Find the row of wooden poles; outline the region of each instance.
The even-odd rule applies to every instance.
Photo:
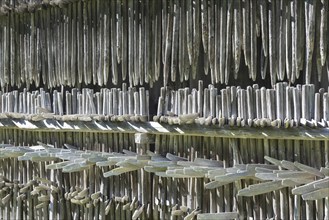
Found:
[[[65,115],[98,115],[121,116],[139,116],[140,120],[144,121],[148,120],[149,110],[149,91],[142,87],[138,88],[132,87],[127,88],[127,84],[123,83],[121,88],[102,88],[99,92],[95,92],[94,89],[85,88],[81,89],[74,88],[65,91],[63,87],[60,91],[54,90],[51,92],[46,91],[42,88],[31,92],[24,88],[22,92],[16,90],[5,93],[0,92],[1,97],[0,106],[0,113],[16,113],[40,115],[44,114]]]
[[[198,88],[185,88],[174,90],[169,87],[161,87],[157,113],[153,120],[172,124],[197,123],[209,125],[214,124],[237,126],[279,126],[291,127],[301,125],[306,125],[312,127],[327,127],[329,120],[329,98],[328,93],[323,87],[316,91],[314,84],[291,86],[284,82],[276,84],[273,89],[260,88],[255,84],[244,89],[238,86],[228,86],[222,89],[217,88],[213,85],[204,86],[203,81],[199,81]],[[43,115],[47,114],[54,115],[88,115],[121,116],[127,121],[131,119],[144,122],[149,120],[149,102],[150,96],[149,91],[142,87],[138,89],[134,87],[128,87],[124,82],[121,88],[102,88],[99,92],[86,88],[81,89],[74,88],[65,91],[63,87],[60,91],[46,92],[43,88],[31,92],[24,89],[21,93],[17,90],[5,93],[0,92],[1,97],[0,104],[0,113],[18,113],[36,115]]]
[[[313,84],[305,85],[290,86],[285,82],[276,84],[273,89],[268,89],[264,87],[259,88],[257,83],[244,89],[239,86],[229,86],[221,89],[217,88],[213,85],[204,86],[203,81],[199,81],[198,88],[190,88],[188,87],[175,90],[168,87],[162,87],[158,102],[158,108],[157,115],[154,119],[173,124],[196,123],[209,125],[218,123],[221,125],[228,124],[232,126],[282,126],[289,127],[301,125],[325,127],[328,126],[329,116],[329,98],[328,93],[323,87],[316,92]]]
[[[324,0],[301,1],[297,0],[233,0],[216,1],[212,0],[164,0],[160,1],[144,0],[127,0],[109,1],[105,0],[85,1],[41,1],[33,0],[25,2],[4,0],[0,6],[0,56],[0,81],[1,87],[8,85],[19,86],[25,83],[27,87],[34,82],[37,87],[42,80],[44,85],[50,88],[62,85],[93,84],[106,85],[109,81],[115,85],[126,79],[130,86],[142,85],[146,83],[152,86],[155,81],[162,80],[165,87],[170,81],[185,81],[191,78],[200,79],[210,73],[212,83],[228,84],[229,80],[244,75],[243,67],[247,66],[249,77],[255,81],[257,77],[270,81],[273,86],[277,80],[286,80],[293,83],[300,77],[307,83],[324,80],[329,72],[328,57],[328,2]]]
[[[301,125],[305,125],[313,127],[328,127],[329,115],[329,98],[328,93],[323,87],[316,91],[314,84],[290,86],[286,83],[277,83],[273,89],[260,88],[255,84],[244,89],[240,87],[233,86],[220,89],[210,84],[204,88],[203,81],[199,81],[198,88],[185,88],[173,90],[168,87],[161,87],[158,103],[158,110],[154,120],[173,124],[196,123],[209,125],[214,124],[237,126],[279,126],[291,127]],[[64,91],[63,86],[61,91],[46,92],[43,88],[30,92],[25,89],[21,92],[17,90],[5,93],[1,92],[0,113],[19,113],[37,115],[47,114],[56,115],[96,115],[123,116],[125,120],[130,120],[132,116],[137,116],[139,121],[147,121],[149,116],[149,91],[144,88],[127,87],[124,82],[121,88],[104,88],[97,92],[92,89],[84,88],[80,90],[76,88]]]
[[[304,201],[301,196],[291,194],[292,187],[280,189],[266,194],[249,197],[236,196],[237,190],[255,184],[256,180],[243,179],[231,184],[227,184],[211,189],[203,187],[209,183],[208,178],[171,178],[154,175],[140,170],[106,178],[102,174],[115,167],[106,167],[92,166],[84,171],[71,173],[65,173],[60,170],[49,170],[45,168],[58,161],[45,161],[36,157],[30,161],[19,161],[14,158],[1,158],[1,199],[0,214],[2,218],[33,219],[44,219],[48,217],[55,219],[130,219],[137,215],[142,219],[181,219],[194,212],[196,216],[199,213],[238,213],[240,218],[253,218],[262,219],[274,217],[280,219],[323,219],[328,218],[329,210],[328,198],[311,201]],[[264,154],[285,161],[285,168],[291,166],[288,161],[298,161],[318,169],[328,163],[328,155],[320,152],[328,152],[328,144],[324,141],[274,140],[248,139],[233,139],[214,137],[203,137],[156,135],[154,152],[163,155],[169,153],[186,158],[191,162],[198,158],[211,159],[221,163],[226,168],[232,168],[244,164],[265,163]],[[91,150],[101,152],[137,152],[144,155],[149,147],[135,144],[134,135],[125,133],[58,133],[23,131],[16,131],[16,136],[11,129],[1,131],[2,140],[6,140],[12,144],[27,141],[31,144],[41,141],[45,143],[54,143],[56,148],[65,143],[71,144],[82,150]]]

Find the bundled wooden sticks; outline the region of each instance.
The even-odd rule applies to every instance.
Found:
[[[231,196],[225,194],[225,186],[234,183],[237,195],[247,197],[271,193],[288,188],[296,196],[301,196],[304,201],[318,200],[320,205],[324,205],[320,199],[328,199],[329,182],[329,169],[322,166],[320,170],[300,163],[281,160],[266,156],[265,159],[272,164],[236,164],[232,167],[224,167],[224,161],[207,159],[197,157],[192,160],[169,153],[165,156],[149,151],[144,154],[140,154],[127,150],[120,153],[114,152],[86,151],[74,149],[69,145],[65,144],[67,149],[55,148],[51,145],[41,143],[30,147],[5,144],[0,145],[0,163],[4,163],[3,170],[0,175],[0,216],[4,216],[3,211],[7,212],[6,217],[23,217],[26,203],[30,206],[33,202],[37,205],[30,215],[60,217],[80,214],[85,215],[95,212],[97,218],[102,218],[108,215],[132,216],[132,220],[143,216],[147,219],[158,219],[157,214],[152,217],[148,206],[153,205],[166,212],[166,195],[154,195],[162,205],[156,204],[148,204],[137,198],[132,194],[124,190],[117,191],[121,186],[115,183],[109,188],[104,186],[100,188],[92,184],[105,184],[105,181],[113,181],[104,178],[114,178],[121,175],[121,180],[127,183],[126,187],[134,186],[134,178],[138,177],[139,173],[133,172],[142,169],[156,175],[155,179],[160,178],[162,183],[158,187],[171,187],[177,184],[179,195],[185,196],[189,194],[193,195],[195,189],[200,194],[203,188],[207,191],[213,191],[224,187],[224,196]],[[205,213],[205,207],[193,208],[193,204],[186,206],[182,200],[180,204],[174,203],[169,205],[171,216],[181,216],[189,219],[197,216],[198,219],[219,219],[236,218],[243,215],[240,210],[226,210],[216,213]],[[7,169],[16,169],[24,164],[29,164],[34,176],[29,177],[19,176],[13,179]],[[13,213],[5,204],[9,202],[16,202],[18,206],[17,212]],[[50,176],[58,172],[62,175],[58,177],[60,182],[54,182]],[[196,188],[198,180],[204,180],[204,185],[200,189]],[[320,216],[329,214],[323,211],[323,207],[317,206]],[[97,180],[86,182],[89,177]],[[243,183],[245,188],[239,188],[239,184]],[[94,176],[96,171],[102,176]],[[195,195],[194,200],[198,200],[199,196]],[[308,213],[307,217],[314,216]],[[40,208],[44,211],[39,213]],[[183,190],[188,190],[184,194]],[[76,212],[76,208],[81,211]]]
[[[74,0],[0,0],[0,142],[0,219],[186,219],[329,219],[329,54],[328,0]]]
[[[116,85],[123,80],[129,81],[130,86],[147,83],[151,85],[161,79],[165,87],[169,82],[182,81],[190,79],[201,79],[210,72],[212,83],[228,84],[231,79],[236,79],[243,75],[244,68],[239,68],[245,65],[252,80],[260,78],[270,81],[274,87],[277,80],[286,80],[293,83],[300,77],[306,84],[327,79],[328,72],[328,3],[324,0],[301,1],[291,0],[276,1],[268,0],[226,0],[222,1],[202,0],[178,0],[152,1],[127,0],[109,1],[105,0],[87,1],[78,0],[24,1],[2,1],[0,8],[0,32],[1,42],[0,46],[1,56],[0,63],[1,75],[0,79],[1,87],[35,83],[38,87],[40,83],[50,88],[62,85],[92,84],[105,85],[109,82]]]
[[[203,125],[218,124],[221,126],[225,124],[232,126],[249,126],[262,127],[266,126],[281,127],[290,127],[302,125],[313,127],[325,127],[329,126],[329,105],[328,92],[322,88],[317,92],[314,85],[297,85],[296,87],[290,86],[286,83],[278,83],[271,89],[261,88],[256,84],[249,86],[245,89],[233,86],[219,89],[211,85],[203,89],[203,82],[199,80],[199,88],[183,88],[185,89],[172,90],[167,87],[163,87],[159,98],[157,115],[154,120],[171,124],[184,124],[197,123]]]
[[[49,145],[41,145],[43,146],[21,147],[17,147],[4,145],[0,150],[0,154],[1,158],[18,158],[19,161],[32,161],[37,162],[62,160],[61,162],[53,163],[46,165],[45,169],[50,169],[61,170],[65,173],[78,172],[86,170],[95,165],[99,167],[118,167],[103,173],[103,177],[108,177],[121,175],[125,173],[143,169],[147,172],[155,173],[157,176],[169,178],[208,178],[212,181],[204,185],[206,189],[212,189],[244,179],[253,179],[266,182],[261,185],[249,186],[248,188],[242,189],[237,193],[241,196],[252,196],[266,193],[286,187],[299,186],[293,190],[292,193],[302,195],[307,200],[315,200],[327,197],[329,196],[328,191],[323,191],[329,188],[328,181],[328,168],[322,167],[321,170],[302,164],[298,162],[282,161],[266,156],[265,159],[273,164],[237,164],[233,167],[224,168],[222,161],[197,158],[190,162],[186,158],[180,157],[167,153],[166,157],[148,151],[146,155],[140,155],[136,153],[125,150],[121,153],[112,153],[92,151],[84,151],[72,149],[66,149],[54,148]]]
[[[55,115],[64,116],[62,115],[67,115],[67,119],[76,117],[78,115],[83,115],[90,116],[94,115],[115,116],[112,120],[127,121],[131,120],[136,121],[147,121],[149,113],[149,91],[142,87],[138,89],[134,88],[127,88],[126,84],[122,83],[122,89],[112,88],[111,89],[105,88],[101,89],[100,92],[96,92],[92,89],[84,88],[81,90],[74,88],[69,91],[64,91],[63,89],[60,91],[55,90],[51,93],[47,92],[42,88],[39,90],[30,92],[25,89],[22,92],[14,91],[6,93],[1,93],[1,107],[0,112],[5,113],[9,116],[16,117],[22,117],[27,114],[33,115],[32,120],[39,120],[47,118],[51,118]]]

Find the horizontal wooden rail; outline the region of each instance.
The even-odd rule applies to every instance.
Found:
[[[266,128],[243,127],[241,128],[226,126],[220,127],[211,125],[209,126],[204,126],[195,124],[185,125],[175,125],[163,124],[156,122],[121,122],[99,121],[92,120],[90,121],[63,121],[52,119],[46,119],[38,121],[34,121],[21,119],[2,118],[4,119],[0,119],[0,129],[17,129],[30,130],[44,132],[96,132],[105,133],[109,132],[116,133],[120,132],[127,133],[146,133],[158,135],[180,135],[213,137],[236,138],[278,139],[303,140],[329,140],[329,128],[313,128],[305,127],[283,128],[266,127]]]

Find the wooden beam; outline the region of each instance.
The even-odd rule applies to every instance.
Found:
[[[248,127],[238,128],[227,126],[221,127],[210,125],[211,126],[206,126],[194,124],[186,125],[175,125],[163,124],[156,122],[122,122],[100,121],[91,120],[89,121],[63,121],[51,119],[46,119],[38,121],[34,121],[22,119],[16,119],[2,118],[0,121],[0,129],[9,129],[30,130],[44,132],[88,132],[111,133],[117,133],[121,132],[126,133],[142,133],[166,135],[177,135],[198,136],[213,137],[236,138],[278,139],[293,140],[329,140],[329,128],[313,128],[305,127],[283,128],[270,127],[264,128],[258,128]]]

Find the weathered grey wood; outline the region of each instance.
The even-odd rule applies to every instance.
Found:
[[[147,40],[140,42],[146,35],[146,24],[144,18],[147,12],[143,8],[148,2],[119,1],[114,2],[98,1],[76,2],[71,9],[71,2],[68,8],[65,3],[60,3],[52,1],[52,4],[44,3],[47,7],[32,14],[24,10],[24,14],[16,15],[16,9],[10,9],[10,16],[1,16],[1,54],[1,83],[4,91],[8,90],[10,93],[2,95],[1,106],[3,112],[18,112],[25,113],[25,115],[11,114],[2,115],[0,120],[1,140],[5,140],[18,141],[17,135],[27,135],[27,141],[23,139],[25,143],[32,143],[39,137],[60,143],[63,142],[64,137],[70,138],[63,134],[68,132],[79,135],[81,132],[85,132],[77,143],[81,144],[85,141],[84,148],[95,147],[93,142],[97,140],[94,132],[102,134],[110,134],[117,140],[112,143],[110,147],[116,150],[123,146],[121,133],[132,134],[138,132],[146,132],[157,135],[170,134],[175,138],[163,139],[165,143],[161,147],[162,153],[171,150],[177,151],[177,148],[184,145],[195,147],[187,149],[179,150],[180,154],[191,150],[192,152],[187,154],[193,158],[198,156],[205,157],[209,156],[207,150],[204,152],[195,148],[203,143],[206,149],[207,140],[202,140],[201,136],[208,137],[220,137],[246,140],[253,137],[252,141],[245,142],[241,141],[241,143],[248,143],[252,146],[255,138],[267,141],[277,139],[295,140],[294,152],[287,151],[287,155],[298,155],[293,158],[300,161],[310,152],[309,158],[305,157],[307,162],[312,163],[312,158],[319,154],[318,150],[312,153],[308,148],[304,153],[302,146],[311,142],[301,142],[298,140],[316,140],[325,141],[325,146],[320,145],[325,152],[325,159],[327,156],[328,128],[319,128],[313,129],[306,127],[302,127],[296,128],[291,125],[290,119],[294,120],[297,126],[302,115],[304,124],[311,126],[326,126],[328,122],[328,102],[329,104],[327,92],[314,93],[317,86],[307,86],[301,90],[297,87],[289,87],[284,84],[279,84],[275,90],[268,90],[268,97],[266,97],[266,88],[257,90],[257,88],[244,90],[240,88],[235,93],[233,87],[228,88],[220,87],[223,91],[221,95],[217,95],[217,90],[221,85],[211,86],[203,85],[202,80],[197,91],[189,88],[179,90],[179,92],[166,88],[164,94],[160,100],[160,106],[157,114],[162,117],[163,121],[171,121],[174,126],[163,123],[145,122],[147,123],[133,122],[140,119],[140,115],[148,115],[148,99],[147,91],[130,89],[115,89],[103,91],[99,93],[86,89],[82,90],[82,94],[76,90],[70,94],[66,93],[64,98],[63,96],[65,91],[44,94],[44,91],[36,92],[28,92],[27,88],[19,97],[17,91],[11,93],[9,88],[5,87],[15,82],[17,87],[21,87],[21,83],[27,83],[26,87],[34,83],[38,86],[38,81],[41,73],[35,71],[38,69],[42,70],[42,77],[45,82],[46,87],[52,88],[60,84],[71,85],[75,81],[80,82],[79,88],[91,82],[103,85],[107,83],[107,75],[113,66],[111,63],[120,63],[123,72],[131,65],[131,75],[127,81],[130,81],[130,85],[146,82],[146,75],[141,75],[146,68],[145,60],[142,55],[143,51],[147,51]],[[186,2],[175,1],[177,4],[175,12],[177,12],[184,22],[179,21],[180,28],[178,31],[178,39],[179,43],[177,52],[179,57],[178,66],[181,81],[188,80],[191,71],[193,77],[197,66],[202,59],[201,56],[205,56],[214,72],[215,55],[211,51],[215,52],[216,44],[218,41],[217,37],[222,37],[226,38],[223,49],[226,55],[224,66],[224,81],[229,79],[228,74],[231,70],[228,66],[229,53],[232,53],[232,58],[240,52],[233,52],[231,46],[230,39],[237,33],[238,26],[230,27],[231,22],[236,26],[236,4],[241,2],[227,2],[224,4],[234,4],[234,13],[223,6],[223,2],[211,1],[201,1],[201,6],[199,1],[188,1],[188,8],[190,17],[186,18]],[[306,9],[308,15],[305,15],[305,3],[296,1],[288,2],[282,1],[278,2],[272,1],[271,5],[266,1],[260,2],[262,7],[265,7],[259,11],[264,13],[262,17],[267,17],[267,6],[274,10],[272,15],[274,27],[268,25],[266,21],[261,27],[263,41],[261,42],[264,54],[260,55],[264,58],[263,69],[270,54],[267,44],[264,47],[264,41],[268,42],[269,37],[277,38],[283,42],[285,36],[286,48],[286,60],[284,65],[282,62],[283,58],[280,54],[276,54],[272,60],[274,68],[279,68],[278,73],[274,71],[272,75],[272,81],[279,73],[279,79],[282,79],[283,66],[292,63],[291,68],[291,82],[300,74],[304,74],[303,69],[305,65],[304,58],[306,54],[304,52],[305,47],[304,32],[305,26],[310,24],[310,20],[308,12],[309,8]],[[243,1],[243,10],[248,10],[248,16],[243,19],[251,24],[245,27],[251,32],[248,36],[250,42],[246,44],[248,48],[245,48],[244,53],[249,50],[252,45],[258,56],[259,51],[255,49],[253,42],[257,37],[259,33],[258,26],[259,21],[258,6],[256,11],[252,10],[258,2],[256,1]],[[159,61],[165,57],[160,55],[162,51],[165,55],[165,50],[161,45],[161,36],[161,27],[160,25],[152,30],[149,37],[154,48],[157,46],[156,53],[150,52],[157,58],[151,58],[153,68],[157,70],[150,73],[154,79],[160,76],[163,68]],[[164,1],[162,6],[156,2],[149,2],[152,5],[152,11],[149,18],[150,25],[161,24],[161,19],[164,23],[163,28],[166,32],[169,26],[167,22],[168,19],[173,19],[172,14],[167,12],[174,9],[170,2]],[[160,217],[157,213],[160,207],[165,206],[164,210],[167,212],[175,205],[174,202],[181,198],[186,199],[186,197],[178,195],[172,196],[167,194],[165,191],[179,185],[180,181],[169,181],[156,177],[159,184],[155,184],[155,189],[168,183],[173,185],[168,188],[162,188],[163,196],[163,201],[159,201],[154,207],[155,216]],[[72,205],[72,209],[68,206],[67,210],[71,209],[77,218],[82,217],[87,217],[93,213],[97,213],[97,208],[92,203],[88,203],[89,208],[83,207],[80,212],[79,206]],[[287,129],[281,128],[252,128],[246,127],[239,129],[235,126],[235,117],[239,117],[239,126],[251,123],[256,126],[261,125],[267,126],[271,125],[278,126],[286,119]],[[122,34],[127,36],[126,47],[122,46],[126,53],[132,50],[131,60],[127,61],[127,59],[120,55],[120,45],[124,44],[124,39],[120,42],[120,34],[116,35],[114,32],[120,33],[121,27],[126,27]],[[134,118],[128,122],[116,122],[117,116],[110,117],[113,122],[107,121],[108,115],[104,121],[99,114],[134,115],[139,116]],[[121,209],[126,203],[114,201],[110,206],[109,210],[113,213],[112,217],[118,216],[124,218],[124,213]],[[177,143],[172,149],[170,145],[171,141],[181,136],[184,138],[197,136],[198,141],[196,143]],[[54,116],[46,113],[45,109],[50,110],[60,115],[66,112],[70,115],[69,105],[72,101],[72,114],[89,114],[84,116],[80,115],[72,115],[68,117]],[[313,60],[320,58],[323,66],[324,64],[326,51],[319,51],[315,50],[311,58],[306,58]],[[197,45],[197,34],[202,34],[202,41],[207,54],[201,53],[197,55],[199,49]],[[81,180],[83,175],[79,175],[70,177],[73,181],[73,190],[66,192],[80,191],[75,186]],[[198,192],[201,188],[203,182],[191,181],[190,186],[194,193]],[[254,53],[249,51],[250,55],[246,56],[247,64],[247,68],[252,69],[254,62]],[[290,58],[287,40],[289,27],[286,26],[291,23],[291,35],[292,53]],[[296,207],[298,211],[305,210],[305,204],[300,201],[301,196],[296,196]],[[194,208],[200,203],[203,209],[207,204],[207,200],[203,205],[196,193],[192,197],[199,200],[198,202],[193,201],[190,208]],[[273,53],[277,53],[282,47],[272,39]],[[271,151],[283,153],[278,150],[286,148],[278,146],[271,146],[271,149],[267,148],[267,154]],[[318,15],[325,18],[325,14],[322,7],[320,12],[315,16],[315,25],[318,25]],[[281,207],[281,213],[276,208],[275,213],[279,213],[279,217],[283,217],[285,212],[285,207]],[[131,40],[128,34],[129,19],[131,19],[132,35]],[[72,73],[77,73],[77,79],[68,77],[69,71],[69,65]],[[221,205],[216,211],[222,211],[223,207],[230,209],[228,204],[224,205],[224,198]],[[317,173],[321,179],[322,174],[310,169],[304,167],[305,171],[311,173]],[[95,71],[95,67],[97,63],[98,56],[100,56],[100,66],[105,65]],[[231,123],[232,127],[227,126],[225,118],[234,118]],[[99,11],[104,20],[99,20],[95,21],[95,16]],[[205,79],[201,69],[198,79],[203,79],[206,84],[209,79]],[[223,82],[223,78],[212,76],[210,80]],[[141,216],[147,213],[148,204],[143,203],[144,207]],[[326,26],[322,28],[322,19],[320,33],[322,40],[326,37],[321,30],[325,30]],[[191,26],[192,35],[186,36],[187,26]],[[54,102],[52,107],[45,103],[50,103],[50,94],[54,97]],[[217,24],[224,23],[222,28],[226,30],[220,33]],[[112,198],[103,198],[104,212],[105,215],[105,208],[109,203],[104,201]],[[72,45],[71,55],[68,55],[71,49],[66,46],[75,41],[78,43]],[[165,7],[163,20],[159,15],[163,6]],[[268,33],[263,35],[267,28],[272,29],[272,37]],[[117,81],[120,82],[121,77],[124,79],[124,72],[120,77],[120,69],[118,73]],[[28,204],[32,211],[33,205],[29,205],[38,201],[35,198]],[[284,27],[281,23],[281,29],[284,28],[283,33],[279,33],[280,27],[280,22],[286,22]],[[34,47],[45,48],[37,55],[39,51],[34,51]],[[208,127],[194,123],[194,118],[201,122]],[[225,192],[228,196],[231,191],[224,191],[221,189],[213,193]],[[199,15],[199,5],[201,8],[201,20],[193,15]],[[219,20],[219,17],[227,14],[226,21]],[[246,151],[247,157],[254,159],[256,155],[250,154]],[[285,9],[281,3],[290,4],[290,8]],[[306,213],[300,212],[295,215],[302,218]],[[315,31],[315,43],[318,42],[318,31]],[[112,48],[117,54],[109,51],[109,45],[116,46]],[[115,193],[124,194],[121,186]],[[97,75],[97,80],[92,79],[98,70],[101,76]],[[220,124],[221,128],[210,125],[212,121],[213,124]],[[257,204],[258,197],[250,201]],[[130,116],[120,118],[120,120],[130,119]],[[72,11],[72,17],[69,22],[67,16],[69,16]],[[15,58],[15,50],[21,53]],[[10,173],[13,169],[10,165],[7,173]],[[188,55],[191,53],[192,48],[192,63]],[[36,59],[40,59],[40,63],[41,67],[38,66]],[[311,5],[312,1],[306,3],[310,7],[316,7]],[[63,103],[67,104],[66,111],[64,111]],[[44,204],[38,206],[43,210],[45,209]],[[125,10],[120,14],[119,6]],[[125,102],[130,103],[126,111]],[[186,87],[189,82],[185,82],[181,85]],[[218,13],[219,9],[224,9],[222,14]],[[186,25],[186,19],[193,21]],[[321,205],[316,205],[313,207],[321,209]],[[176,88],[177,84],[167,84]],[[19,99],[22,103],[21,106],[17,105]],[[237,60],[235,68],[240,67]],[[167,97],[173,97],[177,95],[178,98],[171,99]],[[325,2],[322,1],[323,7],[327,7]],[[238,106],[234,113],[235,102]],[[226,150],[225,157],[230,156]],[[254,118],[263,119],[257,122]],[[45,133],[52,138],[44,137]],[[284,166],[282,167],[289,167],[285,161]],[[188,120],[192,120],[189,124],[185,124]],[[67,180],[67,188],[71,187]],[[128,38],[132,41],[127,45]],[[171,53],[175,50],[170,46]],[[15,63],[15,67],[13,68],[11,62]],[[173,116],[179,112],[179,117]],[[130,146],[128,141],[124,146]],[[119,213],[114,213],[117,207]],[[230,35],[229,28],[233,28]],[[12,36],[17,32],[19,36]],[[219,71],[211,75],[220,74]],[[289,89],[293,92],[289,96]],[[127,99],[125,99],[125,92],[127,92]],[[133,209],[138,202],[134,202]],[[169,217],[168,213],[162,216]],[[38,115],[31,115],[35,113],[41,113]],[[316,142],[314,147],[321,142]],[[255,211],[255,216],[260,215]],[[291,20],[289,20],[289,14],[291,14]],[[200,60],[196,59],[200,54]],[[144,67],[141,66],[141,58]],[[16,68],[16,64],[22,65]],[[217,117],[214,121],[211,117]],[[201,24],[202,28],[196,27]],[[165,204],[168,199],[169,205]],[[207,31],[204,35],[203,29]],[[176,108],[181,110],[175,112]],[[114,4],[116,7],[109,7]],[[131,7],[126,7],[129,3]],[[291,13],[286,13],[288,9]],[[115,29],[113,33],[109,31]],[[65,42],[60,42],[62,38]],[[19,75],[14,73],[19,71]],[[208,94],[210,98],[208,104]],[[314,164],[319,168],[319,164]],[[183,215],[188,215],[185,211]],[[310,217],[313,213],[308,213]],[[207,28],[202,27],[206,24]],[[192,86],[194,82],[190,81]],[[82,214],[83,211],[88,214]],[[278,143],[282,144],[283,140]],[[250,210],[251,205],[247,208]],[[281,13],[281,17],[277,16]],[[17,45],[13,44],[17,41]],[[30,118],[34,120],[26,120]],[[248,122],[248,118],[252,120]],[[268,121],[269,117],[272,121]],[[177,192],[182,193],[178,189]],[[204,196],[208,196],[205,192]],[[134,198],[130,198],[130,202]],[[128,12],[131,17],[128,17]],[[250,71],[254,74],[255,71]],[[156,16],[158,20],[154,19]],[[36,56],[43,56],[39,58]],[[114,59],[110,61],[109,58]]]
[[[126,78],[127,67],[131,64],[132,73],[130,81],[150,83],[146,71],[143,75],[138,73],[142,70],[156,69],[154,80],[158,78],[161,66],[159,62],[152,62],[165,58],[165,36],[167,32],[168,20],[174,17],[171,12],[170,2],[164,1],[160,4],[139,3],[128,1],[118,1],[106,3],[102,1],[86,2],[76,2],[43,2],[48,8],[43,12],[36,10],[41,8],[40,2],[31,2],[10,6],[11,15],[2,20],[3,29],[1,35],[6,43],[2,44],[3,52],[2,61],[4,73],[2,78],[2,85],[15,82],[20,85],[26,81],[28,87],[33,81],[37,86],[42,78],[46,86],[52,88],[60,84],[73,85],[76,81],[80,83],[92,83],[92,76],[96,77],[94,83],[104,85],[108,80],[109,67],[115,67],[110,59],[115,56],[116,63],[122,64],[124,59],[128,65],[122,65],[122,79]],[[275,73],[271,76],[273,85],[278,71],[280,80],[284,76],[282,71],[287,70],[287,79],[293,83],[300,73],[304,66],[311,67],[308,63],[315,61],[317,72],[321,76],[319,69],[326,65],[327,5],[325,1],[316,5],[300,2],[276,2],[260,1],[259,7],[252,1],[235,1],[231,12],[221,1],[181,1],[177,12],[184,21],[179,23],[179,44],[177,52],[182,59],[178,64],[183,81],[189,78],[188,70],[192,70],[192,77],[196,74],[201,39],[206,53],[200,59],[206,60],[204,73],[207,74],[209,63],[212,71],[212,81],[216,83],[221,73],[215,69],[215,61],[219,64],[217,56],[222,57],[223,53],[214,53],[223,49],[215,45],[219,38],[226,39],[225,54],[233,53],[224,60],[234,59],[236,75],[240,66],[239,58],[239,22],[242,25],[241,38],[246,62],[250,75],[252,71],[251,59],[257,54],[261,54],[261,74],[265,77],[266,62],[270,57],[270,71]],[[156,27],[162,22],[161,28],[162,32],[154,31],[154,35],[149,35],[150,25]],[[261,34],[261,47],[255,48],[255,40]],[[130,55],[139,55],[128,60],[124,56],[130,50]],[[156,51],[156,59],[149,58],[150,51]],[[312,45],[316,44],[314,58],[310,57],[312,52]],[[228,35],[232,36],[233,48],[228,45],[230,39]],[[70,70],[77,73],[77,77],[67,74]],[[109,51],[111,45],[115,46],[115,51]],[[20,47],[23,51],[15,59]],[[224,62],[225,70],[230,62]],[[127,36],[129,26],[132,34]],[[319,11],[319,16],[315,16],[314,11]],[[8,12],[5,5],[1,10]],[[233,27],[227,26],[227,22],[232,23]],[[19,36],[13,36],[19,29]],[[225,33],[217,30],[225,28]],[[127,48],[127,40],[132,47]],[[143,53],[150,59],[144,59]],[[276,44],[276,37],[281,43]],[[44,52],[39,48],[47,48]],[[147,8],[152,8],[149,14]],[[187,29],[193,34],[187,34]],[[161,40],[163,44],[155,43]],[[255,53],[250,53],[252,47]],[[283,48],[288,48],[281,54]],[[312,74],[307,73],[307,79]],[[228,31],[231,27],[233,32]],[[307,39],[305,45],[305,35]]]
[[[233,58],[234,66],[234,78],[237,79],[239,70],[241,57],[242,37],[241,20],[242,22],[241,13],[241,2],[239,1],[234,1],[234,29],[233,46]]]
[[[249,86],[247,88],[247,115],[246,119],[253,119],[254,117],[254,106],[253,93],[252,88],[253,87]]]
[[[257,7],[256,3],[257,4],[255,0],[250,0],[250,39],[250,60],[249,69],[250,75],[253,81],[257,80],[256,79],[257,71],[258,54],[257,56],[257,39],[256,28],[257,23],[256,19]]]
[[[206,55],[208,52],[208,31],[209,33],[208,24],[208,1],[206,0],[201,0],[201,26],[202,38],[203,48]]]
[[[199,70],[198,63],[200,51],[201,39],[201,30],[202,32],[201,25],[201,5],[200,1],[202,0],[196,0],[194,1],[193,16],[193,54],[191,66],[192,75],[192,79],[196,79],[198,68]]]
[[[219,13],[215,13],[219,11],[218,10],[217,4],[219,4],[219,2],[215,2],[214,0],[211,0],[207,10],[208,18],[207,25],[209,30],[206,36],[207,37],[208,37],[207,43],[208,41],[207,49],[208,47],[207,54],[207,55],[205,59],[208,59],[210,69],[211,73],[211,79],[212,83],[217,83],[219,80],[219,72],[217,71],[218,65],[217,58],[218,60],[218,55],[217,51],[219,50],[219,37],[214,37],[217,36],[219,31],[217,30],[219,29],[218,22]]]

